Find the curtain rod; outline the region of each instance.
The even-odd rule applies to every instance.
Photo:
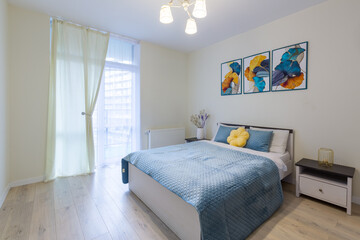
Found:
[[[61,17],[55,17],[53,16],[50,18],[55,19],[72,24],[83,27],[87,27],[86,28],[95,30],[101,32],[109,33],[111,35],[115,37],[122,38],[122,39],[137,43],[141,42],[140,41],[140,40],[126,36],[119,34],[111,32],[112,31],[103,30],[96,28],[88,26],[83,25],[78,23],[76,23],[70,20],[65,19]]]

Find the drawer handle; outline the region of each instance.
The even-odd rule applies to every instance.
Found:
[[[319,189],[319,192],[323,193],[323,190],[321,189]]]

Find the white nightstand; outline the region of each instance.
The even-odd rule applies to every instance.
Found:
[[[355,170],[355,168],[335,164],[331,167],[327,167],[319,166],[318,161],[307,159],[303,159],[296,163],[296,196],[298,197],[302,194],[310,196],[342,207],[347,208],[347,214],[351,215],[352,189],[352,182]]]

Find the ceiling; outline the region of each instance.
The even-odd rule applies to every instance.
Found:
[[[327,0],[214,0],[207,0],[207,6],[208,16],[203,19],[197,19],[198,33],[193,35],[188,35],[184,32],[187,18],[186,14],[183,9],[179,8],[172,9],[174,23],[165,25],[159,22],[159,13],[161,5],[167,3],[169,0],[8,0],[9,3],[45,13],[51,16],[55,16],[81,24],[108,31],[133,38],[154,43],[181,51],[188,52],[202,48],[233,36],[250,30],[267,23],[286,16]]]

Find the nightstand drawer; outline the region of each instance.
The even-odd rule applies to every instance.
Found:
[[[307,195],[323,200],[325,200],[334,204],[340,205],[346,207],[347,199],[347,189],[343,187],[337,186],[327,183],[319,181],[302,176],[300,176],[300,192]]]

